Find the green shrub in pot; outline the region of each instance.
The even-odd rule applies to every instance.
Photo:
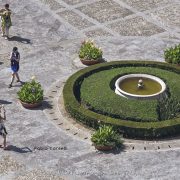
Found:
[[[82,60],[102,60],[102,57],[103,53],[101,49],[102,48],[97,47],[94,42],[90,40],[85,40],[87,41],[83,41],[80,48],[79,53],[79,58]]]
[[[43,100],[43,90],[40,83],[35,81],[33,78],[30,82],[26,82],[17,93],[18,97],[20,100],[21,101],[26,103],[30,103],[32,104],[40,102]]]
[[[95,146],[107,146],[120,147],[122,144],[121,136],[115,131],[114,131],[112,126],[108,126],[104,125],[102,126],[92,135],[91,140]]]

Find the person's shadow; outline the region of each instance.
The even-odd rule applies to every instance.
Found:
[[[12,104],[12,102],[4,100],[0,100],[0,104]]]
[[[21,82],[17,84],[13,84],[13,87],[19,87],[23,86],[26,82],[22,81]]]
[[[15,41],[20,42],[26,44],[32,44],[30,39],[19,37],[21,36],[14,36],[8,39],[10,41]]]
[[[25,153],[32,152],[32,150],[30,148],[26,147],[20,148],[16,146],[12,145],[10,145],[6,147],[5,150],[10,151],[18,152],[19,153]]]

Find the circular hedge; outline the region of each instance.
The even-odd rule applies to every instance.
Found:
[[[105,63],[92,66],[79,71],[70,77],[65,84],[63,91],[64,102],[66,110],[75,118],[79,121],[91,127],[96,128],[101,124],[110,124],[115,126],[125,137],[150,139],[180,134],[180,117],[177,116],[167,120],[160,116],[163,110],[165,102],[159,102],[156,100],[145,101],[139,100],[130,100],[119,96],[114,93],[114,83],[119,76],[131,73],[148,73],[159,77],[167,83],[169,97],[178,103],[180,99],[180,95],[178,94],[180,91],[180,67],[178,66],[158,62],[130,61],[119,61],[115,62]]]

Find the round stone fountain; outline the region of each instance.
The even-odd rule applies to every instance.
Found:
[[[126,98],[133,99],[158,99],[162,97],[165,93],[166,87],[166,83],[165,85],[164,81],[159,78],[158,77],[146,74],[127,74],[129,75],[125,75],[117,79],[115,83],[115,93]]]

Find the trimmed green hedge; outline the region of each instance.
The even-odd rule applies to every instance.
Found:
[[[89,67],[79,71],[70,77],[67,81],[64,87],[63,91],[64,103],[66,110],[70,113],[72,117],[76,118],[79,121],[89,126],[94,128],[98,128],[100,124],[109,124],[113,125],[117,128],[119,132],[123,133],[125,137],[138,138],[149,139],[168,136],[180,134],[180,118],[178,118],[157,122],[136,122],[128,120],[117,119],[100,114],[94,112],[87,109],[80,104],[80,87],[83,80],[90,75],[100,71],[112,68],[123,67],[153,67],[162,69],[174,72],[180,75],[180,67],[178,66],[158,62],[142,61],[116,61],[118,62],[113,62],[100,64]]]

